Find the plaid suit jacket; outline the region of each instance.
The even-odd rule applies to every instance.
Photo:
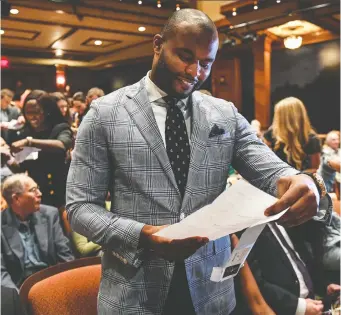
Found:
[[[171,281],[174,264],[161,259],[151,252],[138,248],[140,232],[144,224],[158,225],[173,224],[207,204],[211,203],[225,188],[230,164],[254,185],[272,194],[276,194],[276,182],[278,177],[298,173],[277,158],[256,136],[245,119],[239,114],[232,103],[196,92],[190,97],[193,105],[190,165],[186,190],[182,201],[172,170],[145,88],[145,77],[140,82],[123,88],[94,101],[78,132],[67,184],[67,209],[72,228],[106,249],[102,261],[103,270],[98,300],[98,314],[161,314]],[[235,306],[233,280],[216,283],[209,281],[213,266],[224,265],[230,256],[230,241],[228,236],[207,244],[186,260],[186,271],[193,303],[197,314],[229,314]],[[108,189],[111,194],[111,212],[105,211],[104,204]],[[211,133],[213,126],[224,130],[217,135]]]

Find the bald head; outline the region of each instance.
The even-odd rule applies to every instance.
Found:
[[[190,28],[192,32],[194,29],[198,32],[206,34],[214,39],[218,38],[218,33],[216,27],[214,23],[206,14],[201,11],[194,9],[182,9],[178,11],[175,11],[173,15],[169,18],[162,31],[161,35],[165,41],[171,39],[177,32],[183,28]]]

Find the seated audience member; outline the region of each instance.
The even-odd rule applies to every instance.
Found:
[[[1,314],[6,315],[25,315],[27,314],[22,304],[21,303],[19,295],[17,289],[4,286],[1,286]]]
[[[266,302],[263,297],[247,262],[245,260],[244,266],[240,268],[240,269],[234,280],[235,288],[236,302],[236,306],[234,310],[231,315],[275,315],[274,311],[270,307]],[[231,237],[231,242],[233,249],[237,246],[239,239],[234,233]]]
[[[43,203],[54,206],[59,208],[65,204],[65,193],[66,179],[68,170],[67,155],[67,151],[72,147],[72,132],[69,125],[61,114],[57,104],[57,100],[54,96],[50,96],[43,93],[41,97],[34,98],[29,95],[24,105],[23,112],[26,119],[25,127],[19,132],[15,133],[13,140],[17,140],[11,143],[11,150],[14,154],[20,151],[25,147],[35,147],[40,149],[37,159],[32,159],[26,160],[20,164],[21,172],[27,172],[37,182],[41,189],[43,195],[42,198]]]
[[[59,92],[53,92],[55,93],[51,93],[50,95],[56,98],[58,107],[62,115],[71,126],[72,120],[70,113],[70,106],[67,99],[63,93]]]
[[[340,277],[340,258],[341,250],[340,246],[341,238],[341,231],[340,216],[335,212],[333,212],[332,217],[331,224],[328,226],[326,226],[326,229],[323,234],[323,251],[322,255],[323,259],[322,260],[323,266],[326,272],[326,277],[332,282],[339,281]]]
[[[8,204],[8,208],[1,213],[1,285],[18,289],[25,279],[35,272],[58,263],[70,261],[75,258],[71,252],[68,239],[64,235],[60,223],[58,210],[51,206],[41,205],[41,193],[37,184],[33,179],[24,174],[16,174],[7,178],[2,185],[2,193]]]
[[[322,243],[322,233],[319,232],[326,226],[322,223],[311,220],[300,226],[286,229],[276,223],[271,223],[266,226],[255,244],[249,256],[248,261],[261,292],[265,300],[277,315],[310,315],[321,314],[324,306],[322,302],[315,299],[315,294],[319,294],[319,296],[325,296],[328,291],[329,295],[340,291],[339,280],[337,284],[331,284],[324,276],[324,271],[322,263],[323,254]]]
[[[25,120],[20,111],[16,106],[11,105],[14,93],[11,90],[7,89],[2,89],[1,92],[1,109],[0,120],[1,132],[1,136],[7,143],[8,139],[8,123],[13,120],[17,120],[19,124],[24,124]]]
[[[95,87],[94,87],[90,89],[87,94],[86,99],[87,110],[88,110],[90,106],[92,101],[96,99],[105,95],[103,90],[99,88]]]
[[[75,127],[79,127],[79,126],[87,112],[88,108],[87,109],[86,99],[83,92],[77,92],[73,95],[72,100],[73,109],[74,113],[72,119],[75,126]]]
[[[306,170],[315,171],[319,168],[321,147],[319,139],[312,128],[304,104],[298,99],[293,97],[289,97],[282,100],[275,105],[274,117],[272,126],[270,128],[264,135],[264,140],[277,155],[281,159],[289,164],[299,170]]]
[[[325,183],[328,192],[333,192],[334,190],[333,188],[336,174],[340,172],[341,153],[340,146],[340,133],[337,131],[330,131],[327,135],[323,148],[322,153],[322,158],[320,166],[318,172],[322,177]]]

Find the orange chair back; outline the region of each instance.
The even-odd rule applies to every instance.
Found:
[[[93,315],[97,314],[97,297],[100,283],[101,273],[100,257],[92,257],[90,258],[78,259],[74,261],[57,265],[46,269],[39,272],[26,279],[20,289],[20,299],[30,315]]]

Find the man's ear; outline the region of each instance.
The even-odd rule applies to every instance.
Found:
[[[17,202],[19,198],[19,195],[14,193],[13,193],[11,197],[12,198],[12,202]]]
[[[161,35],[160,34],[156,34],[154,37],[153,42],[153,47],[154,53],[159,55],[160,54],[163,43],[163,39]]]

